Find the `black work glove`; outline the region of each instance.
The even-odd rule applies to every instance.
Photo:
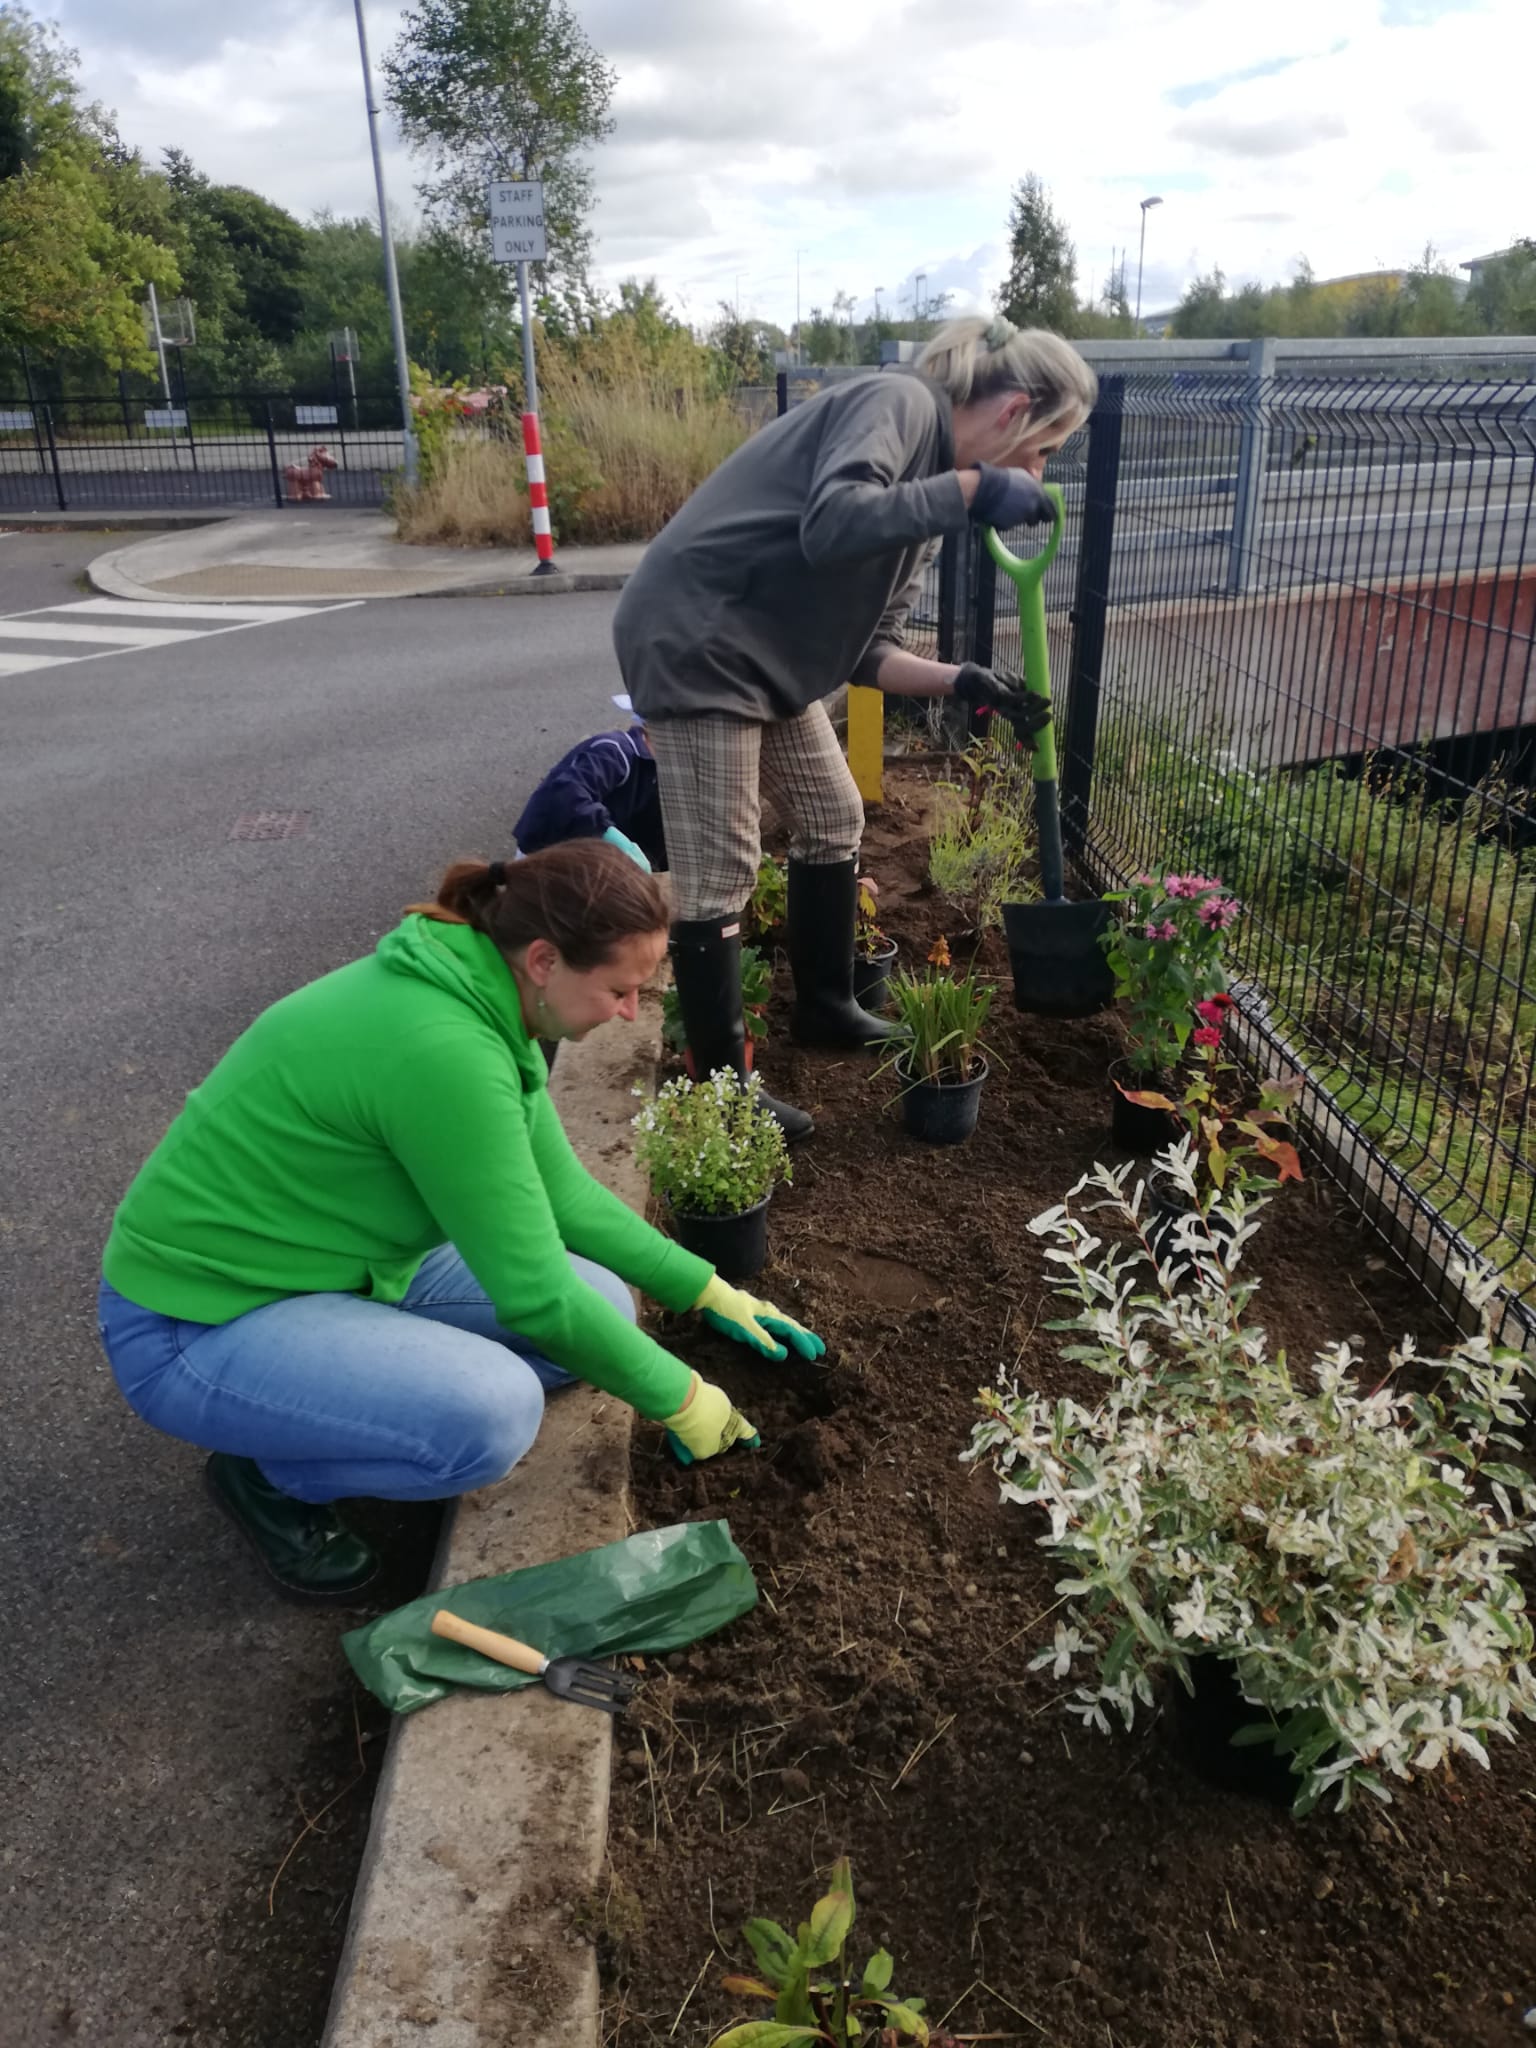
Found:
[[[1050,700],[1026,688],[1023,678],[1007,671],[995,672],[968,661],[956,673],[953,689],[956,701],[975,711],[995,713],[1006,718],[1021,741],[1032,740],[1052,719],[1052,708]]]
[[[984,464],[979,464],[980,482],[969,507],[971,520],[1003,532],[1019,527],[1054,523],[1056,509],[1040,483],[1026,471]]]

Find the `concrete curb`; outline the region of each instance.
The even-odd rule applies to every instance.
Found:
[[[0,529],[24,530],[29,528],[107,532],[134,531],[164,532],[190,530],[218,524],[239,515],[238,509],[191,514],[173,512],[119,511],[8,512],[0,508]]]
[[[426,598],[492,597],[538,597],[576,592],[615,591],[623,589],[633,571],[581,572],[567,574],[558,571],[547,577],[523,576],[517,579],[484,582],[426,590],[412,594]]]
[[[575,1931],[599,1878],[605,1852],[613,1725],[608,1716],[571,1707],[536,1688],[514,1695],[461,1695],[394,1723],[322,2048],[394,2048],[419,2039],[435,2048],[501,2048],[515,2040],[550,2048],[591,2048],[597,2037],[599,1995],[595,1952]],[[629,1529],[626,1501],[632,1411],[612,1398],[582,1388],[552,1401],[533,1452],[503,1483],[454,1503],[433,1568],[433,1586],[515,1569],[619,1539]],[[659,1004],[652,998],[635,1027],[613,1023],[581,1045],[562,1045],[551,1087],[571,1140],[589,1171],[638,1209],[646,1195],[628,1143],[633,1086],[660,1058]]]

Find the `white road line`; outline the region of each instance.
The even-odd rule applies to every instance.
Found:
[[[160,618],[212,624],[273,623],[308,616],[318,608],[311,606],[249,605],[179,602],[154,603],[96,598],[68,606],[68,612],[99,616]]]
[[[111,645],[123,650],[164,646],[202,637],[197,631],[139,628],[82,624],[74,625],[54,623],[33,614],[0,620],[0,638],[76,642]]]
[[[75,657],[70,656],[13,654],[0,651],[0,675],[18,674],[32,670],[69,664]]]

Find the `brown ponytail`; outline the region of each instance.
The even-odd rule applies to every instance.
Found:
[[[433,902],[408,905],[408,911],[441,921],[467,924],[487,935],[508,956],[540,937],[552,943],[569,966],[580,972],[605,964],[624,940],[664,930],[668,923],[667,901],[659,882],[618,849],[596,838],[561,842],[518,861],[488,863],[481,859],[461,859],[448,867]]]

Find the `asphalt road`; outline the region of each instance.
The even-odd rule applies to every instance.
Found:
[[[0,1335],[0,1557],[6,1680],[0,1732],[0,2038],[11,2048],[84,2040],[96,2048],[161,2048],[170,2043],[309,2048],[318,2040],[367,1814],[368,1782],[382,1751],[382,1715],[354,1688],[337,1640],[354,1619],[281,1604],[202,1494],[199,1455],[141,1426],[120,1401],[95,1341],[97,1258],[115,1200],[192,1087],[260,1007],[369,947],[454,853],[503,849],[525,794],[556,754],[612,717],[611,597],[585,595],[528,602],[465,599],[368,604],[194,642],[1,676],[0,847],[9,913],[0,952],[0,1264],[6,1313]],[[40,535],[0,539],[0,611],[76,600],[71,579],[98,539]],[[435,1534],[436,1510],[374,1510],[370,1529],[393,1547],[383,1607],[419,1591]],[[232,840],[236,819],[257,811],[301,814],[296,837]],[[338,1798],[284,1870],[270,1918],[268,1888],[305,1821]]]

